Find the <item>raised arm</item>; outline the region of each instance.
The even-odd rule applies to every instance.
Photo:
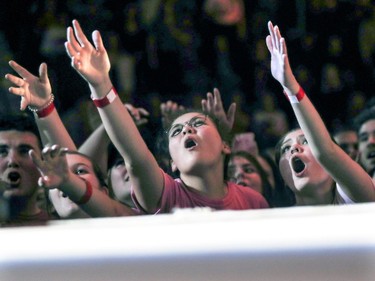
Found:
[[[91,90],[92,98],[101,101],[105,100],[110,94],[110,99],[107,105],[97,107],[105,128],[110,138],[124,159],[129,172],[133,188],[139,202],[147,211],[152,212],[156,210],[163,190],[163,175],[154,157],[148,148],[130,115],[123,105],[118,96],[113,93],[113,86],[109,76],[110,66],[110,62],[99,32],[95,30],[92,35],[93,44],[91,44],[83,32],[78,22],[74,19],[73,28],[68,26],[67,33],[68,40],[65,45],[68,55],[71,59],[72,66],[87,82]]]
[[[39,68],[39,77],[33,75],[26,69],[14,61],[10,61],[9,64],[13,70],[17,72],[20,77],[10,74],[6,74],[4,77],[14,85],[9,88],[9,92],[21,97],[20,109],[25,111],[26,107],[33,109],[35,118],[41,136],[43,145],[59,144],[72,150],[76,150],[76,147],[60,118],[59,114],[53,104],[53,96],[50,82],[48,76],[46,63],[42,63]]]
[[[107,165],[108,159],[108,147],[111,141],[106,132],[103,123],[96,128],[79,148],[79,152],[80,152],[90,157],[97,164],[104,174],[106,174],[108,169]],[[143,108],[137,108],[130,104],[125,104],[125,106],[131,115],[134,121],[138,127],[148,122],[147,117],[150,113]]]
[[[123,216],[134,215],[135,213],[132,209],[121,203],[112,199],[105,193],[96,188],[93,187],[89,180],[84,180],[70,170],[67,163],[66,154],[67,149],[55,145],[51,147],[45,147],[43,150],[43,159],[31,150],[29,153],[31,157],[41,174],[38,183],[41,186],[47,189],[52,189],[57,188],[64,192],[71,200],[80,206],[80,208],[93,217],[102,217]]]
[[[280,83],[289,99],[298,122],[308,142],[314,156],[317,160],[341,187],[348,196],[354,201],[359,202],[375,201],[375,189],[371,179],[359,164],[354,161],[337,145],[333,141],[319,114],[309,99],[304,93],[292,72],[289,62],[285,40],[281,35],[278,27],[268,23],[269,34],[266,39],[266,43],[271,56],[271,71],[274,78]]]

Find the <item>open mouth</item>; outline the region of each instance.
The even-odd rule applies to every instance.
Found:
[[[375,157],[375,151],[372,151],[368,153],[367,156],[368,159],[374,159]]]
[[[195,141],[191,139],[187,139],[184,144],[184,146],[186,149],[190,149],[198,145],[196,143]]]
[[[17,172],[10,172],[8,175],[8,179],[11,186],[12,187],[16,187],[20,184],[21,180],[21,175]]]
[[[241,180],[239,182],[238,180],[236,184],[243,186],[248,186],[248,185],[245,181]]]
[[[292,163],[292,167],[295,173],[299,174],[299,173],[303,172],[305,168],[305,164],[300,158],[296,157],[294,159],[293,157]]]

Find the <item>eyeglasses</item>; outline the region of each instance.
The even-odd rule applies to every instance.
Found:
[[[199,115],[192,118],[188,121],[181,124],[175,124],[165,131],[169,138],[174,137],[180,134],[185,126],[187,125],[190,127],[196,128],[202,126],[202,125],[206,125],[207,115]]]

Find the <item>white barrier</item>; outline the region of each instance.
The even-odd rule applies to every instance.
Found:
[[[358,204],[348,206],[302,207],[263,210],[210,212],[206,210],[182,210],[170,215],[132,217],[62,221],[39,227],[4,228],[0,230],[0,281],[42,281],[47,280],[90,281],[145,280],[162,281],[174,280],[215,281],[257,280],[318,281],[375,281],[375,204]]]

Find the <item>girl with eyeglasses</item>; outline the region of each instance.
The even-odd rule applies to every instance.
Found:
[[[125,161],[126,167],[129,173],[133,191],[133,199],[140,210],[146,213],[167,213],[176,208],[208,207],[219,210],[226,209],[240,210],[249,209],[267,208],[268,204],[261,194],[250,189],[225,181],[225,160],[230,152],[230,146],[221,131],[220,125],[212,115],[197,111],[187,112],[175,118],[166,134],[172,169],[178,170],[180,177],[175,179],[162,170],[141,136],[129,113],[125,110],[109,78],[110,62],[99,32],[94,30],[92,37],[94,45],[89,42],[77,21],[73,21],[73,28],[68,26],[68,41],[65,46],[73,67],[88,83],[93,101],[97,107],[103,123],[108,134]],[[213,99],[217,100],[219,93],[215,90]],[[211,112],[216,111],[213,107]]]

